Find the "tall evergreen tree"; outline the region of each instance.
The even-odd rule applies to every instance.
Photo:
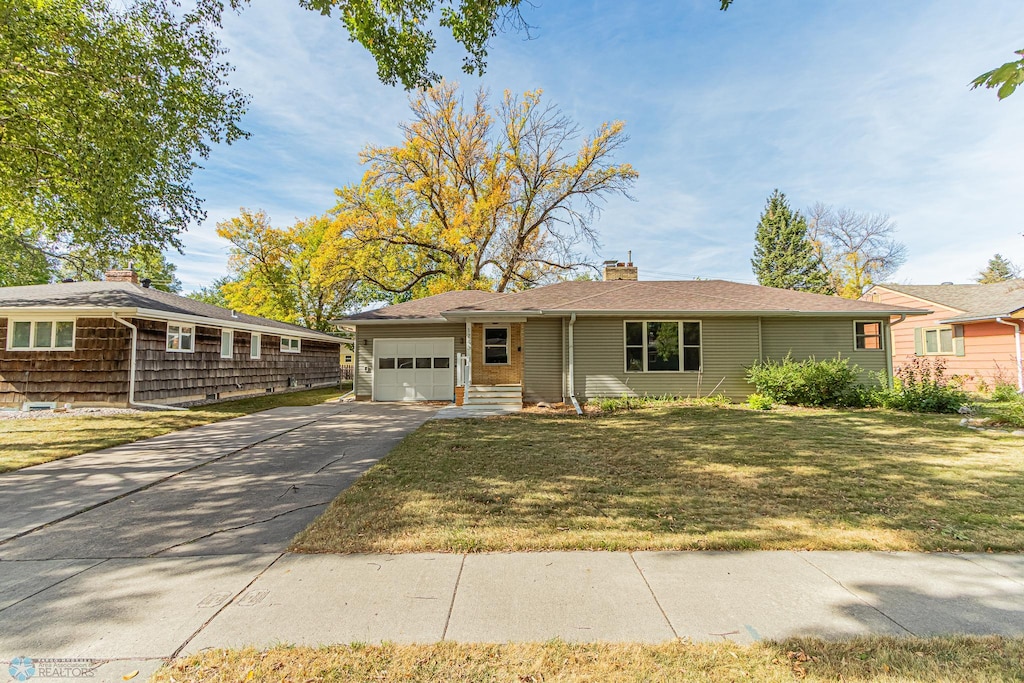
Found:
[[[1020,270],[1014,263],[997,253],[989,260],[986,268],[980,272],[976,280],[979,284],[988,284],[1001,282],[1017,278],[1020,274]]]
[[[833,293],[826,273],[808,237],[807,220],[797,211],[793,211],[787,202],[785,194],[776,189],[769,198],[756,231],[754,256],[751,262],[760,285],[817,293],[829,294]]]

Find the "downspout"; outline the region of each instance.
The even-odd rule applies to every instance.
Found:
[[[112,316],[114,320],[130,328],[131,332],[131,349],[129,375],[128,405],[133,406],[151,408],[166,410],[186,410],[186,408],[160,404],[151,404],[134,401],[135,390],[136,370],[137,340],[137,327],[131,323],[114,313]]]
[[[891,389],[894,387],[894,377],[893,354],[895,348],[892,327],[905,321],[907,316],[905,314],[901,314],[896,322],[889,322],[887,340],[889,346],[886,350],[886,359],[888,379],[888,388]]]
[[[582,415],[582,410],[575,394],[574,373],[574,324],[576,320],[576,313],[572,313],[570,317],[568,329],[568,359],[569,373],[568,377],[569,393],[570,400],[578,415]]]
[[[1016,357],[1018,392],[1024,394],[1024,358],[1022,354],[1021,329],[1018,323],[1005,320],[1001,317],[996,317],[995,322],[1014,327]]]

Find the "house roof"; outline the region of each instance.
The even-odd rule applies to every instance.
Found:
[[[466,306],[478,305],[485,301],[500,299],[510,295],[496,293],[491,291],[465,290],[463,291],[453,291],[355,314],[344,319],[344,321],[407,320],[443,321],[443,312]]]
[[[1024,308],[1024,279],[1016,279],[1003,282],[987,284],[900,285],[887,283],[878,285],[883,288],[957,310],[960,314],[949,318],[948,321],[966,322],[974,320],[982,320],[1009,315]]]
[[[93,281],[9,287],[0,288],[0,314],[9,315],[11,311],[23,311],[27,313],[34,310],[72,309],[117,311],[125,315],[139,315],[164,319],[201,318],[208,319],[213,326],[247,328],[340,343],[338,338],[299,326],[261,317],[248,315],[166,292],[126,282],[97,282]]]
[[[344,322],[408,320],[412,312],[425,319],[460,319],[485,314],[608,314],[631,313],[715,314],[854,315],[924,314],[928,311],[866,301],[861,301],[719,280],[693,281],[570,281],[509,294],[477,292],[453,292],[384,308],[347,318]]]

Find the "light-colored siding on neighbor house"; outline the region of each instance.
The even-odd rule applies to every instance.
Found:
[[[758,359],[758,324],[756,318],[706,318],[702,320],[703,372],[625,372],[624,317],[579,317],[574,328],[574,354],[575,390],[578,398],[589,399],[605,396],[638,395],[675,395],[688,396],[707,395],[715,391],[736,400],[743,400],[752,391],[744,379],[746,367]],[[674,318],[637,318],[628,320],[670,320]]]
[[[964,356],[946,355],[928,357],[940,358],[945,362],[947,375],[960,375],[966,378],[965,386],[970,390],[977,389],[980,380],[992,387],[996,382],[1014,384],[1016,380],[1016,356],[1013,328],[992,321],[963,324],[964,346]],[[869,294],[871,300],[889,304],[933,310],[929,315],[908,317],[905,321],[892,327],[894,366],[897,368],[915,357],[915,328],[947,327],[939,322],[961,314],[958,310],[885,289],[876,287]]]
[[[357,399],[370,400],[372,391],[373,339],[443,338],[454,338],[455,354],[466,353],[465,339],[466,327],[464,323],[397,323],[380,325],[358,325],[355,337],[355,359],[354,390]]]
[[[533,318],[526,321],[524,333],[524,397],[526,402],[563,402],[562,329],[562,318]]]
[[[871,373],[887,371],[888,322],[874,318],[810,318],[806,317],[792,318],[774,318],[766,317],[762,320],[761,330],[763,358],[780,361],[790,354],[795,361],[811,358],[822,360],[833,358],[840,354],[861,368],[861,382],[872,384],[875,380]],[[882,335],[884,348],[879,350],[855,349],[855,321],[878,322],[883,323]]]

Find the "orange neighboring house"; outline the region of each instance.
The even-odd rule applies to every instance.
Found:
[[[901,321],[899,316],[893,318],[891,327],[893,364],[898,367],[913,357],[942,357],[946,362],[947,374],[965,376],[965,387],[971,390],[1003,384],[1015,385],[1018,391],[1024,392],[1024,364],[1022,360],[1022,335],[1024,331],[1024,278],[993,284],[970,284],[910,285],[882,284],[872,286],[861,298],[869,301],[932,310],[930,315],[917,316]]]

